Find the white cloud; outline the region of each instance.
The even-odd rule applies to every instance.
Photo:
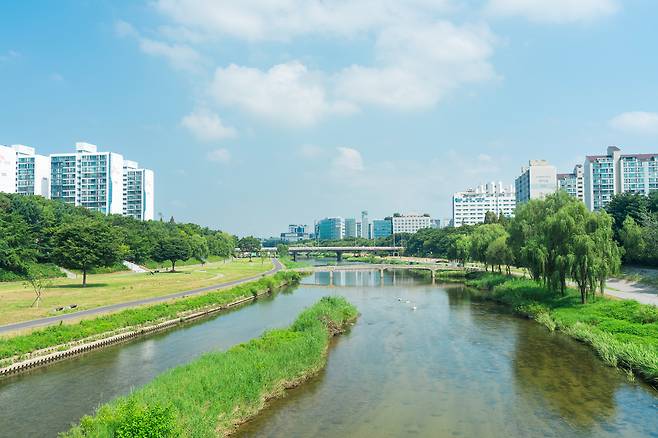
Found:
[[[636,111],[634,112],[628,112],[617,115],[610,122],[611,126],[619,130],[640,134],[649,134],[658,133],[658,113],[650,112]]]
[[[220,148],[211,151],[207,154],[207,158],[211,161],[220,163],[225,164],[231,161],[231,155],[230,151],[224,148]]]
[[[20,57],[20,53],[14,50],[10,50],[3,54],[0,54],[0,62],[7,62],[16,58]]]
[[[560,23],[587,22],[615,14],[620,7],[617,0],[490,0],[486,8],[489,13],[500,16],[519,16],[537,22]]]
[[[198,72],[204,66],[205,62],[203,58],[195,49],[188,45],[177,43],[170,43],[156,40],[142,36],[131,24],[120,20],[115,23],[115,31],[119,37],[128,37],[136,39],[142,52],[152,56],[159,56],[164,58],[176,69],[191,72]]]
[[[222,140],[228,138],[234,138],[237,134],[235,129],[229,126],[226,126],[218,115],[205,109],[198,109],[193,112],[185,116],[181,121],[181,125],[186,128],[199,140],[208,142]]]
[[[489,60],[493,53],[494,36],[486,26],[456,26],[449,22],[442,21],[431,24],[400,26],[388,28],[382,31],[377,40],[376,49],[377,67],[367,67],[355,65],[345,69],[338,75],[336,94],[344,99],[361,103],[405,110],[410,109],[420,109],[434,106],[445,94],[463,84],[488,80],[496,76]]]
[[[451,9],[451,0],[277,0],[158,0],[155,4],[158,11],[179,25],[191,28],[209,35],[222,36],[226,35],[246,40],[263,40],[267,39],[282,40],[307,34],[350,36],[402,21],[416,20]]]
[[[332,114],[344,114],[354,111],[354,107],[346,102],[332,101],[328,98],[321,74],[309,71],[301,62],[294,61],[288,63],[276,65],[266,71],[232,64],[225,68],[218,68],[215,73],[214,80],[211,86],[211,95],[222,105],[234,105],[252,114],[293,125],[311,125],[323,117]]]
[[[360,152],[355,149],[347,147],[338,147],[336,152],[338,152],[333,161],[333,169],[340,173],[345,172],[359,172],[364,170],[363,160]]]

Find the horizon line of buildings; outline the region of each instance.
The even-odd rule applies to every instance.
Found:
[[[23,145],[0,146],[0,192],[42,196],[49,199],[62,201],[69,204],[86,208],[106,214],[118,214],[135,218],[139,220],[154,220],[154,172],[149,169],[141,168],[137,162],[125,159],[122,155],[112,152],[99,152],[97,146],[89,143],[77,142],[75,152],[67,153],[55,153],[48,156],[37,154],[35,148]]]
[[[429,214],[410,213],[406,214],[395,213],[382,219],[369,220],[368,211],[363,210],[360,221],[355,218],[344,218],[339,216],[322,218],[315,221],[312,232],[308,224],[292,224],[288,226],[288,231],[280,234],[280,240],[288,243],[306,240],[340,240],[354,238],[376,239],[385,238],[395,234],[406,233],[414,233],[423,228],[440,228],[448,225],[450,221],[446,220],[432,219]]]
[[[571,173],[557,173],[556,167],[543,160],[530,160],[527,166],[522,167],[521,175],[516,178],[514,186],[505,187],[500,183],[493,183],[453,194],[452,203],[453,209],[452,226],[471,225],[484,222],[487,211],[508,217],[513,217],[516,206],[532,199],[542,199],[559,190],[563,190],[571,196],[584,202],[590,211],[597,211],[605,208],[614,195],[625,193],[635,193],[647,195],[654,191],[658,191],[658,153],[640,154],[622,154],[621,149],[615,146],[609,146],[605,155],[587,155],[583,164],[577,164]]]

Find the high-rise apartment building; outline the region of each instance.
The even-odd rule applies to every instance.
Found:
[[[123,171],[123,215],[132,217],[139,220],[154,220],[154,174],[152,170],[140,168],[137,162],[128,160],[124,160]]]
[[[456,227],[463,225],[472,225],[483,223],[487,212],[492,212],[498,216],[502,214],[503,216],[510,217],[514,215],[516,204],[516,196],[514,186],[503,186],[502,182],[496,183],[491,183],[464,191],[454,193],[452,199],[453,209],[452,224]]]
[[[123,185],[124,159],[122,155],[110,152],[97,152],[97,146],[87,143],[77,142],[75,153],[51,154],[51,199],[59,200],[106,214],[124,214],[123,201]]]
[[[529,160],[529,167],[524,167],[520,176],[516,178],[515,182],[516,202],[518,204],[526,202],[532,199],[543,199],[547,196],[557,191],[557,175],[556,168],[544,160]]]
[[[27,195],[37,195],[49,197],[50,181],[50,161],[49,157],[36,154],[34,148],[22,145],[12,145],[11,147],[5,146],[0,146],[0,191],[8,193],[17,193]]]
[[[650,192],[658,190],[658,153],[652,154],[622,154],[618,147],[609,146],[605,155],[586,156],[584,167],[585,203],[590,210],[599,210],[605,207],[616,194],[628,192],[648,195]]]
[[[344,238],[345,232],[345,220],[341,217],[331,217],[322,219],[316,222],[315,227],[315,233],[318,240],[340,240]]]
[[[557,178],[558,188],[566,192],[571,196],[584,202],[584,172],[583,165],[576,165],[572,173],[557,174]]]
[[[427,214],[422,214],[424,215],[413,213],[404,215],[396,213],[391,219],[392,225],[392,234],[405,233],[414,233],[421,229],[427,228],[431,228],[431,217]]]
[[[50,158],[46,156],[36,154],[34,148],[22,145],[13,145],[12,147],[16,152],[16,193],[27,195],[37,195],[45,197],[50,197],[50,185],[51,171]]]
[[[11,147],[0,145],[0,192],[7,193],[16,193],[16,175],[17,155],[15,150]]]

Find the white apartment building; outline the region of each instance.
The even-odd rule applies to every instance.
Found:
[[[123,214],[123,181],[124,159],[122,155],[110,152],[98,152],[96,145],[82,142],[77,142],[75,153],[51,154],[51,199],[59,200],[106,214]]]
[[[453,194],[453,211],[452,222],[453,226],[458,227],[462,225],[472,225],[483,223],[487,212],[493,212],[498,216],[501,214],[507,217],[513,217],[516,206],[516,196],[514,186],[503,186],[502,182],[496,183],[493,182],[488,184]]]
[[[427,228],[431,228],[431,219],[429,215],[422,215],[414,213],[404,215],[396,214],[392,217],[392,234],[403,233],[414,233],[421,229]]]
[[[154,174],[152,170],[140,168],[137,162],[124,159],[123,170],[123,215],[132,217],[139,220],[154,220]]]
[[[15,150],[9,146],[0,145],[0,192],[9,193],[16,193],[16,173],[17,155]]]
[[[618,147],[609,146],[606,155],[587,156],[584,165],[584,199],[587,207],[591,210],[599,210],[605,207],[614,195],[627,192],[643,194],[647,195],[652,192],[658,190],[658,153],[650,154],[622,154]]]
[[[569,195],[582,201],[585,199],[584,180],[584,170],[583,165],[576,165],[572,173],[558,174],[557,175],[558,188],[568,193]]]
[[[0,191],[7,193],[17,193],[25,195],[37,195],[49,197],[50,185],[50,161],[49,157],[36,154],[35,149],[24,145],[12,145],[11,147],[5,146],[0,146]]]
[[[518,204],[526,202],[532,199],[543,199],[547,196],[557,191],[557,173],[556,168],[544,160],[530,160],[528,167],[523,167],[521,175],[515,179],[516,203]]]

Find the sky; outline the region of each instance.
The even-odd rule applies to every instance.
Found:
[[[602,154],[608,145],[617,145],[626,153],[658,152],[658,11],[655,0],[129,0],[26,0],[0,4],[0,144],[27,144],[43,154],[72,151],[77,140],[97,144],[101,150],[116,152],[156,172],[156,214],[245,235],[270,236],[285,232],[288,224],[307,223],[326,216],[358,217],[367,209],[371,219],[406,212],[428,213],[437,218],[451,217],[451,193],[492,181],[511,184],[529,159],[545,159],[567,173],[587,155]]]

